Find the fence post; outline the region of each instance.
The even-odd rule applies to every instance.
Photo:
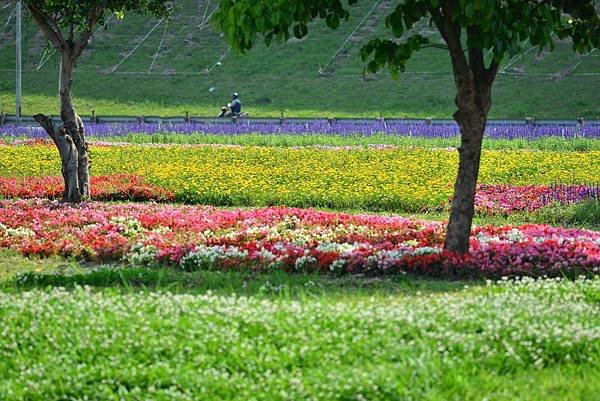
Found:
[[[185,113],[185,122],[188,123],[190,122],[189,112],[187,110]]]
[[[584,118],[580,116],[577,119],[577,125],[578,125],[577,129],[577,133],[579,137],[583,137],[583,128]]]
[[[0,111],[0,126],[3,126],[5,121],[5,115],[3,111]]]

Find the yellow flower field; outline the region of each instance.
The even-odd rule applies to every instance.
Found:
[[[92,175],[127,173],[143,175],[154,183],[175,192],[177,200],[189,202],[222,205],[257,205],[280,204],[305,207],[366,208],[373,210],[398,209],[413,211],[438,207],[445,204],[452,192],[458,158],[457,151],[438,149],[408,149],[404,148],[378,149],[337,149],[175,145],[157,146],[127,145],[123,146],[91,146]],[[600,175],[600,151],[575,153],[523,150],[488,150],[483,153],[480,177],[482,183],[503,183],[516,185],[560,183],[583,183],[597,180]],[[60,174],[60,164],[57,150],[49,145],[14,146],[0,145],[0,176],[40,176]]]

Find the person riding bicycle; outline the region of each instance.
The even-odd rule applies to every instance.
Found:
[[[224,117],[239,117],[241,113],[241,102],[239,98],[239,95],[236,91],[232,96],[232,101],[225,106],[221,107],[221,112],[218,116],[219,118]]]

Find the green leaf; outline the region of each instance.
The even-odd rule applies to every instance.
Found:
[[[367,71],[371,73],[375,73],[377,72],[379,68],[377,62],[373,60],[372,61],[368,63],[367,67]]]
[[[275,10],[271,16],[271,23],[275,26],[279,25],[281,16],[278,10]]]
[[[584,51],[600,46],[600,22],[594,0],[554,0],[550,1],[528,0],[455,0],[451,1],[429,0],[401,0],[385,18],[385,25],[398,40],[394,42],[379,37],[363,46],[360,51],[360,57],[367,65],[366,70],[373,71],[386,67],[401,73],[409,59],[427,43],[427,39],[418,34],[404,39],[407,33],[415,28],[415,24],[424,18],[435,28],[442,19],[445,11],[453,14],[453,20],[463,32],[467,30],[471,32],[460,44],[464,47],[476,47],[500,60],[507,54],[517,54],[520,42],[528,41],[532,46],[552,47],[554,38],[571,39],[574,51]],[[324,19],[327,26],[335,30],[349,16],[347,6],[356,0],[308,0],[300,2],[296,0],[220,0],[220,6],[213,20],[226,35],[227,40],[236,48],[249,48],[255,41],[255,36],[263,35],[267,44],[274,38],[285,38],[291,34],[300,38],[308,34],[307,23],[317,18]],[[82,2],[53,0],[40,3],[49,4],[92,4],[87,0]],[[120,11],[127,12],[131,4],[138,3],[130,0],[113,0],[121,5]],[[139,0],[145,4],[155,0]],[[360,12],[353,17],[363,17]]]
[[[295,25],[293,29],[294,33],[294,36],[299,39],[303,38],[308,32],[307,26],[304,24],[297,24],[299,25]]]
[[[468,19],[472,19],[474,15],[474,7],[472,2],[468,2],[466,5],[464,10],[466,15]]]
[[[400,38],[404,31],[402,13],[398,12],[394,12],[386,18],[386,26],[391,29],[395,37]]]
[[[339,18],[337,15],[333,14],[328,14],[326,18],[326,23],[329,28],[333,29],[337,29],[339,26]]]

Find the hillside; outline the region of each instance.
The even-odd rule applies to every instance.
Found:
[[[411,60],[407,72],[396,82],[386,72],[364,79],[360,74],[362,66],[357,52],[365,40],[386,33],[383,20],[392,5],[390,0],[366,0],[351,8],[351,18],[336,31],[328,30],[321,21],[312,24],[305,39],[276,45],[268,49],[261,45],[245,56],[231,51],[220,35],[205,21],[216,5],[216,0],[185,0],[173,20],[161,22],[133,15],[122,21],[109,19],[106,30],[99,30],[90,47],[80,59],[76,75],[75,88],[76,104],[81,114],[90,114],[93,108],[100,115],[183,115],[186,111],[194,115],[213,116],[233,91],[239,91],[246,108],[255,116],[278,116],[282,111],[288,116],[365,116],[450,117],[453,111],[454,88],[447,54],[440,50],[428,49]],[[522,118],[529,115],[541,118],[574,118],[579,115],[589,118],[600,117],[600,51],[587,56],[574,56],[567,43],[558,43],[556,51],[551,53],[528,49],[522,56],[505,61],[495,87],[492,118]],[[43,112],[56,114],[58,110],[56,94],[58,57],[55,52],[44,55],[44,41],[33,21],[24,21],[23,76],[24,114]],[[14,114],[14,18],[9,19],[14,3],[0,2],[0,110]],[[435,33],[423,26],[422,31],[439,41]]]

